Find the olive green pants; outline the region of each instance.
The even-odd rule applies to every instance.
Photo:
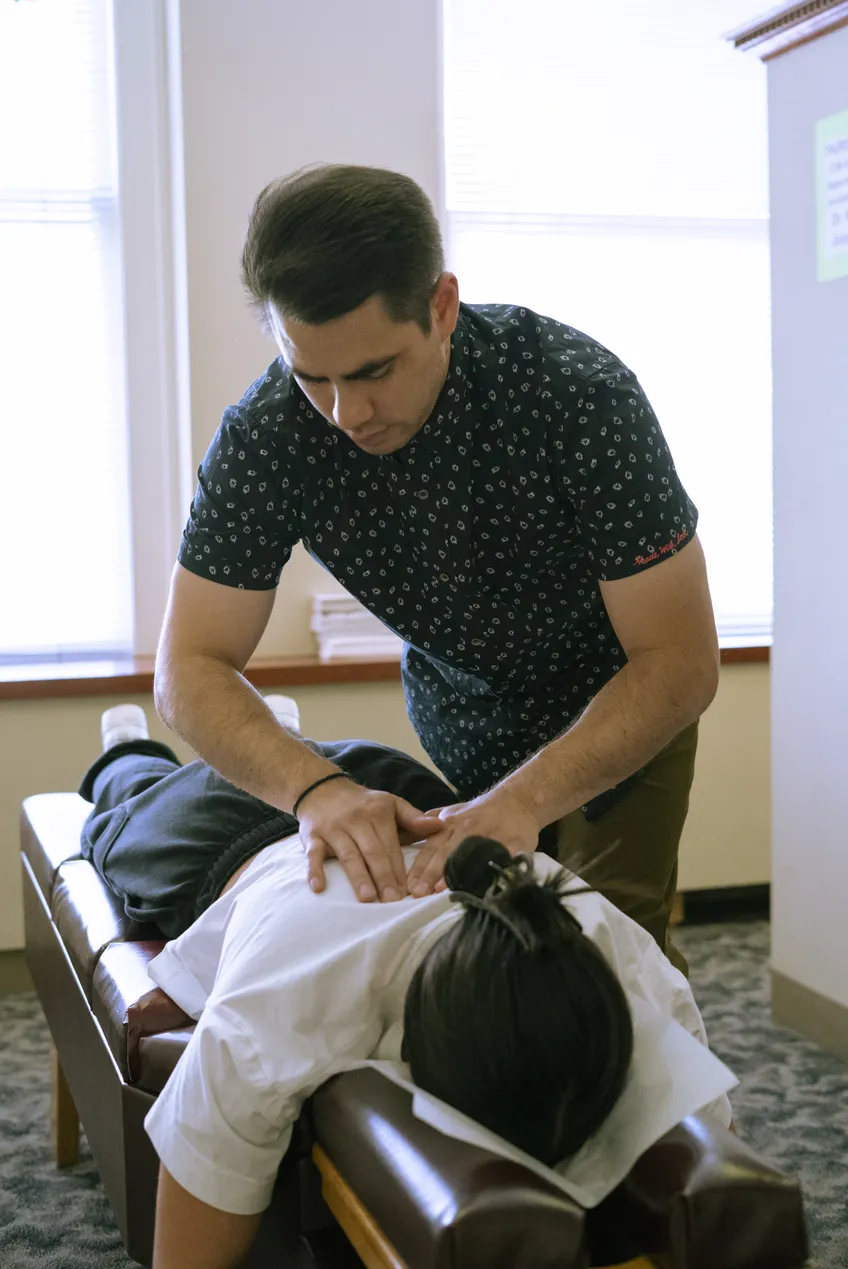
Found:
[[[622,799],[596,821],[589,823],[580,809],[558,821],[558,860],[644,928],[654,939],[676,967],[688,975],[688,963],[669,938],[669,920],[677,886],[677,864],[679,843],[688,808],[697,744],[697,723],[686,728],[647,765],[643,773]]]

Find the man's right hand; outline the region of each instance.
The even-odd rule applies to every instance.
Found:
[[[324,861],[335,856],[342,865],[359,899],[366,902],[379,898],[382,902],[403,898],[408,894],[405,865],[401,849],[402,841],[407,844],[439,832],[443,825],[415,808],[402,798],[384,792],[369,790],[350,780],[337,779],[319,786],[304,799],[299,815],[300,832],[308,862],[308,881],[314,891],[321,892],[326,884]]]

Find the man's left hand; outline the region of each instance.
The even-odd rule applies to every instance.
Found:
[[[409,895],[420,897],[445,889],[443,874],[447,857],[468,836],[487,836],[503,844],[512,855],[536,851],[541,826],[531,808],[513,791],[496,786],[491,791],[465,803],[460,803],[428,812],[443,822],[443,830],[427,838],[408,873],[407,882]]]

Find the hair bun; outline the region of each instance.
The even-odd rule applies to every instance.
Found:
[[[494,864],[499,869],[512,863],[512,857],[503,844],[491,838],[480,836],[471,836],[464,839],[447,859],[444,872],[446,884],[449,890],[466,892],[482,898],[490,888],[496,877],[496,871],[490,866]]]

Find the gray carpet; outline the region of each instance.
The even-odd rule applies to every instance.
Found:
[[[742,1086],[733,1096],[735,1117],[742,1135],[775,1164],[801,1178],[805,1190],[812,1246],[812,1262],[816,1269],[848,1269],[848,1066],[770,1023],[767,1006],[768,927],[764,922],[684,927],[677,937],[693,968],[692,979],[715,1050],[741,1076]],[[130,1269],[133,1263],[125,1254],[86,1146],[80,1164],[59,1174],[51,1162],[48,1137],[49,1091],[48,1032],[33,993],[0,998],[0,1266],[4,1269]]]

